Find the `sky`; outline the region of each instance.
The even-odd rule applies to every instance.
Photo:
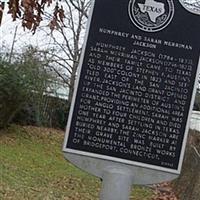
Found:
[[[29,44],[43,47],[42,46],[46,47],[51,41],[50,37],[48,42],[43,31],[39,31],[37,32],[33,35],[29,30],[24,30],[22,27],[21,22],[20,20],[16,20],[14,23],[9,13],[8,15],[7,12],[8,10],[6,6],[3,15],[2,24],[0,28],[1,40],[1,45],[5,45],[8,49],[11,49],[11,46],[13,41],[15,29],[17,28],[17,32],[15,40],[15,49],[20,50],[24,46],[31,45]],[[44,27],[44,23],[43,21],[43,25]],[[45,37],[45,41],[44,39]]]
[[[53,39],[51,37],[47,37],[47,33],[50,34],[51,30],[47,27],[48,23],[47,21],[43,21],[41,24],[41,28],[40,29],[39,27],[34,36],[32,32],[28,30],[24,30],[19,19],[14,22],[9,14],[7,14],[8,10],[7,5],[4,10],[2,21],[2,23],[0,27],[0,53],[10,53],[12,44],[13,43],[15,30],[17,30],[17,33],[15,38],[14,47],[14,53],[21,53],[24,49],[26,47],[30,45],[36,46],[40,48],[41,49],[48,49],[51,45],[53,43]],[[64,85],[59,85],[57,91],[58,95],[62,98],[66,99],[68,91]],[[54,34],[55,38],[56,36],[56,31]],[[54,7],[50,8],[48,9],[54,9],[52,8]]]

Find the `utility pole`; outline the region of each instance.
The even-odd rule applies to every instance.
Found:
[[[16,37],[18,26],[17,27],[16,25],[15,30],[12,43],[11,49],[9,57],[9,63],[11,63],[12,57],[13,55],[14,45],[16,41]]]

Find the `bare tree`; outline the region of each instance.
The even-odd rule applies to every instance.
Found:
[[[43,29],[47,32],[47,37],[52,38],[52,41],[47,50],[48,59],[51,63],[51,68],[66,85],[67,83],[69,91],[68,100],[69,106],[72,100],[72,96],[74,89],[74,85],[76,77],[78,64],[80,57],[81,50],[83,41],[83,36],[85,31],[88,14],[90,6],[90,0],[30,0],[9,0],[8,5],[9,9],[8,14],[9,12],[14,20],[21,19],[23,27],[32,31],[34,34],[43,21],[47,22],[49,30],[48,28]],[[53,12],[49,11],[54,7]],[[51,5],[50,9],[46,8]]]
[[[59,18],[60,13],[58,11],[60,7],[55,8],[53,16],[46,15],[52,18],[49,25],[51,30],[51,36],[53,40],[53,44],[51,44],[52,48],[48,53],[51,58],[51,65],[52,69],[56,72],[58,76],[64,83],[68,85],[69,90],[68,101],[69,105],[70,105],[72,98],[77,71],[79,61],[82,47],[83,39],[86,27],[86,22],[88,17],[88,13],[90,6],[90,0],[64,0],[62,4],[61,9],[65,11],[65,15],[63,18]]]

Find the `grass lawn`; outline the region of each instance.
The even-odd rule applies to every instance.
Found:
[[[0,199],[3,200],[68,200],[97,200],[101,185],[99,179],[84,172],[75,167],[64,159],[61,149],[63,141],[64,133],[58,130],[52,129],[32,127],[31,126],[25,127],[13,125],[11,127],[5,130],[0,130]],[[131,195],[131,200],[150,200],[153,194],[151,190],[143,187],[135,187]]]

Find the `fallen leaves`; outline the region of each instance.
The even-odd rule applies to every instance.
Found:
[[[165,182],[163,183],[154,185],[153,187],[154,191],[154,194],[152,200],[179,200],[173,191],[173,190],[169,182]]]

